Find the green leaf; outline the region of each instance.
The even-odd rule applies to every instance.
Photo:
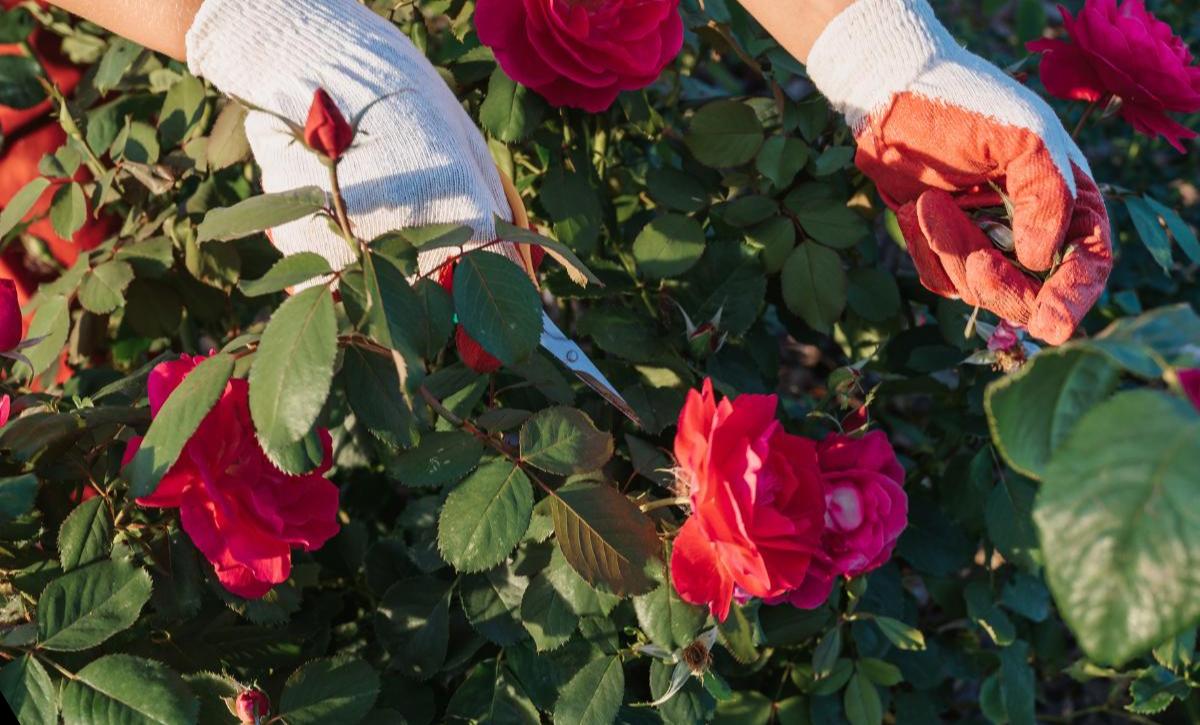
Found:
[[[380,679],[376,670],[359,658],[332,658],[313,661],[296,670],[287,680],[279,704],[279,714],[288,725],[317,725],[335,722],[353,723],[361,720],[374,705],[380,690]]]
[[[1060,348],[1042,352],[1017,373],[993,382],[986,391],[985,406],[993,439],[1004,458],[1013,469],[1031,478],[1040,479],[1054,452],[1063,442],[1079,420],[1090,408],[1110,395],[1118,382],[1118,370],[1103,356],[1072,348]]]
[[[604,466],[613,455],[614,445],[610,434],[600,431],[586,414],[574,408],[553,407],[539,411],[523,424],[520,431],[520,453],[523,461],[548,472],[564,476],[598,470]]]
[[[602,483],[571,483],[557,490],[552,498],[551,509],[557,541],[567,561],[591,585],[603,583],[621,597],[650,592],[656,584],[652,576],[661,565],[658,537],[653,522],[624,495],[610,485]]]
[[[540,299],[528,276],[514,263],[501,255],[478,250],[462,257],[454,272],[453,295],[459,320],[469,334],[487,351],[507,365],[512,365],[529,356],[537,346],[542,328]]]
[[[249,377],[249,405],[259,440],[268,456],[302,439],[312,428],[328,397],[337,353],[337,323],[332,293],[328,287],[318,285],[289,298],[275,311],[263,334]]]
[[[38,602],[37,610],[39,646],[47,650],[64,651],[78,651],[97,646],[115,634],[128,628],[136,622],[143,605],[148,601],[151,593],[151,579],[146,571],[123,561],[101,561],[75,570],[53,581],[47,586]]]
[[[648,172],[646,181],[647,189],[652,199],[665,208],[683,212],[698,212],[709,205],[709,196],[704,184],[690,174],[671,168],[655,168]]]
[[[115,156],[137,164],[150,165],[157,163],[161,152],[155,128],[147,123],[127,122],[114,141],[110,153]]]
[[[195,722],[199,710],[198,701],[178,674],[159,662],[125,654],[111,654],[94,660],[76,673],[76,678],[68,682],[62,693],[62,712],[65,723],[87,723],[94,725],[170,724]]]
[[[847,299],[847,282],[840,257],[834,252],[817,244],[805,243],[798,246],[787,259],[782,271],[781,281],[783,297],[788,310],[800,316],[812,329],[828,334],[841,316]]]
[[[32,474],[25,474],[20,476],[0,478],[0,522],[12,521],[27,514],[32,510],[38,489],[38,478]]]
[[[633,244],[633,254],[642,273],[649,278],[666,278],[680,275],[690,269],[699,261],[705,250],[705,233],[700,223],[689,217],[675,214],[666,214],[652,221],[640,232]]]
[[[866,675],[860,669],[850,680],[846,688],[843,699],[846,716],[851,725],[878,725],[882,723],[883,713],[882,705],[876,687]]]
[[[119,37],[114,37],[110,45],[98,64],[94,81],[97,90],[103,93],[116,87],[121,81],[125,74],[145,49],[141,46]]]
[[[497,216],[495,223],[498,237],[507,241],[533,245],[540,247],[553,259],[566,268],[569,277],[578,285],[583,287],[590,283],[603,286],[596,276],[568,246],[559,241],[541,235],[531,230],[515,226]]]
[[[614,722],[624,696],[625,682],[624,672],[620,658],[613,657],[593,660],[580,669],[563,688],[554,708],[553,720],[556,725],[609,725]]]
[[[870,234],[870,229],[866,222],[858,213],[841,203],[832,200],[804,198],[800,195],[795,194],[787,199],[785,203],[807,234],[818,242],[837,249],[850,249]]]
[[[669,650],[679,649],[693,643],[707,618],[707,612],[702,608],[683,601],[679,596],[672,585],[665,583],[648,593],[634,598],[633,603],[639,626],[653,642]]]
[[[202,243],[210,240],[229,241],[241,238],[267,229],[310,216],[324,209],[326,205],[326,193],[318,186],[309,186],[285,192],[255,196],[231,207],[216,209],[208,212],[197,230],[197,241]]]
[[[763,143],[763,128],[753,108],[746,104],[731,100],[720,100],[707,104],[694,114],[685,140],[695,159],[708,166],[718,168],[737,166],[744,164],[754,159]]]
[[[36,27],[37,22],[27,9],[18,6],[9,10],[0,12],[0,44],[15,44],[26,40]]]
[[[600,237],[604,219],[604,213],[599,202],[599,192],[589,182],[584,174],[572,173],[563,167],[555,165],[542,177],[538,199],[554,222],[555,235],[571,248],[585,254],[592,254]],[[500,238],[508,238],[502,232]]]
[[[459,481],[476,466],[483,452],[483,445],[474,435],[456,430],[425,433],[417,446],[399,456],[392,467],[392,474],[402,485],[412,487],[438,487]]]
[[[526,632],[521,623],[520,614],[521,603],[529,584],[529,579],[517,573],[511,564],[498,566],[483,573],[464,576],[461,580],[459,589],[464,612],[475,630],[492,642],[503,647],[513,646],[526,637]]]
[[[592,617],[607,618],[621,601],[620,597],[612,593],[605,587],[594,586],[585,580],[567,561],[560,547],[552,549],[550,561],[544,573],[551,586],[561,595],[575,614],[581,618],[581,626],[584,622],[582,618]]]
[[[194,76],[185,73],[167,92],[159,116],[158,129],[163,146],[169,149],[177,146],[186,139],[205,116],[206,106],[206,92],[204,83]]]
[[[985,506],[985,520],[990,538],[1002,555],[1026,571],[1035,573],[1040,571],[1043,559],[1032,517],[1033,506],[1036,490],[1031,483],[1022,478],[1005,476],[997,483],[988,496]]]
[[[394,665],[406,676],[424,681],[436,674],[446,658],[449,636],[449,605],[453,585],[432,577],[417,577],[398,581],[385,593],[376,610],[376,632],[392,656]]]
[[[237,102],[231,101],[225,105],[217,116],[209,137],[205,152],[210,171],[218,171],[244,160],[249,157],[251,150],[245,131],[244,124],[248,111],[245,106]]]
[[[537,651],[542,652],[554,650],[566,644],[577,628],[579,619],[569,602],[555,587],[544,570],[531,580],[522,598],[520,610],[520,621],[533,638]]]
[[[113,259],[90,270],[85,274],[79,290],[79,302],[88,310],[96,314],[109,314],[125,304],[125,291],[134,278],[134,270],[128,262]]]
[[[320,255],[313,252],[303,252],[283,257],[261,278],[254,280],[241,280],[238,286],[242,293],[249,297],[261,296],[281,292],[301,283],[332,273],[328,261]]]
[[[757,168],[760,173],[771,181],[774,186],[780,189],[790,186],[796,176],[804,167],[812,151],[802,140],[783,136],[773,136],[764,143],[757,157]]]
[[[991,588],[986,582],[974,581],[968,584],[964,591],[964,595],[967,605],[968,616],[973,622],[984,630],[996,645],[1005,647],[1013,643],[1016,636],[1015,626],[1007,616],[997,605]]]
[[[775,217],[746,231],[747,241],[761,250],[762,265],[768,273],[779,273],[796,245],[796,225],[788,217]]]
[[[875,622],[881,631],[894,646],[901,650],[908,651],[920,651],[926,648],[924,636],[919,630],[893,618],[877,615],[871,615],[871,620]]]
[[[1151,211],[1161,217],[1174,240],[1193,263],[1200,264],[1200,241],[1191,226],[1181,217],[1179,213],[1149,196],[1145,196],[1144,199]]]
[[[547,106],[540,96],[509,78],[498,66],[490,78],[487,95],[479,110],[480,123],[487,132],[506,143],[515,143],[526,139],[538,128]]]
[[[1173,262],[1171,248],[1171,241],[1158,215],[1145,199],[1138,197],[1130,196],[1125,198],[1125,203],[1139,237],[1151,255],[1165,273],[1169,275]]]
[[[131,494],[140,497],[152,494],[162,478],[177,460],[187,442],[222,395],[234,368],[234,358],[225,354],[218,354],[206,359],[187,375],[159,410],[134,456],[124,469],[124,475],[130,480]]]
[[[37,60],[23,55],[0,55],[0,106],[5,106],[17,110],[29,109],[45,100],[46,95],[38,80],[42,75],[41,66]]]
[[[1195,552],[1200,551],[1200,523],[1194,515],[1196,471],[1200,469],[1200,417],[1187,401],[1151,389],[1120,393],[1084,416],[1048,465],[1034,512],[1046,559],[1047,579],[1063,617],[1090,658],[1099,663],[1121,664],[1200,621],[1200,568],[1196,567]]]
[[[417,295],[421,308],[421,313],[414,327],[408,328],[418,343],[416,353],[427,360],[435,358],[446,344],[454,330],[454,309],[453,300],[448,292],[440,285],[432,279],[422,279],[413,288]]]
[[[49,217],[56,234],[65,240],[71,240],[77,231],[83,227],[87,220],[88,209],[87,202],[82,186],[76,183],[63,184],[55,193],[50,206]]]
[[[30,323],[26,338],[31,340],[42,338],[39,342],[23,351],[32,368],[32,377],[42,373],[52,365],[57,363],[66,344],[70,330],[71,317],[68,298],[64,295],[54,295],[48,298],[42,299]],[[23,372],[28,372],[26,368],[21,368]]]
[[[851,269],[849,276],[849,285],[847,299],[852,310],[867,320],[878,322],[886,321],[894,317],[900,312],[902,301],[899,288],[893,275],[883,269],[877,268],[860,268]]]
[[[63,571],[67,572],[107,556],[111,549],[114,532],[114,522],[104,499],[98,496],[82,503],[65,519],[59,531],[58,538],[59,558]]]
[[[813,651],[812,666],[813,678],[819,680],[824,679],[830,676],[841,655],[843,643],[841,627],[835,627],[827,632],[821,637]]]
[[[392,448],[405,448],[413,446],[419,438],[416,420],[413,415],[410,402],[403,389],[396,361],[392,355],[385,356],[356,346],[348,346],[345,351],[341,376],[349,404],[357,419],[380,440]]]
[[[31,655],[25,655],[12,660],[0,670],[0,692],[12,713],[21,725],[58,725],[58,694],[57,689],[43,666]]]
[[[1018,641],[1000,650],[1001,667],[1000,672],[1000,691],[1010,725],[1036,725],[1035,706],[1035,673],[1027,661],[1028,653],[1028,644],[1023,641]]]
[[[0,212],[0,237],[4,237],[15,228],[25,217],[50,186],[50,181],[44,178],[38,177],[25,184],[9,201]]]
[[[469,476],[450,493],[443,506],[438,525],[439,550],[450,564],[462,572],[477,572],[490,569],[506,559],[529,527],[533,506],[533,491],[530,481],[521,469],[506,459],[497,459],[482,466]]]
[[[858,671],[862,673],[875,684],[885,687],[892,687],[903,682],[903,674],[899,667],[889,662],[874,658],[862,658],[857,663]]]

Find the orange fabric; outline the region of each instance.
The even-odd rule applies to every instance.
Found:
[[[1029,130],[1002,125],[983,115],[907,93],[898,95],[886,112],[871,120],[858,136],[857,166],[875,181],[883,199],[896,213],[923,285],[940,295],[960,298],[1028,328],[1032,335],[1052,344],[1064,343],[1101,294],[1112,267],[1111,230],[1103,198],[1094,181],[1078,167],[1072,167],[1077,190],[1074,196],[1041,138]],[[1030,270],[1044,273],[1052,268],[1056,253],[1063,248],[1065,259],[1046,284],[1020,270],[998,251],[963,210],[998,202],[999,196],[989,191],[989,181],[1003,187],[1015,206],[1013,228],[1017,261]]]

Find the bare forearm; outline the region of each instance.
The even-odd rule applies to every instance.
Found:
[[[813,44],[827,25],[843,10],[853,4],[856,0],[740,0],[743,7],[788,51],[802,62],[806,62]]]
[[[113,32],[154,50],[162,52],[182,61],[186,56],[185,35],[203,0],[49,0],[52,4],[92,21]]]

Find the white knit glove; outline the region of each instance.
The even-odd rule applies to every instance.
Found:
[[[858,139],[857,166],[874,180],[885,202],[895,210],[924,285],[937,293],[984,307],[1055,344],[1064,342],[1100,295],[1112,265],[1109,223],[1103,199],[1082,153],[1046,102],[996,67],[962,48],[938,21],[926,0],[857,0],[830,23],[811,49],[807,69],[816,86],[847,119]],[[1017,266],[990,243],[967,213],[975,208],[1001,204],[993,185],[1003,188],[1013,205],[1012,228]],[[1054,269],[1048,280],[1038,278]]]
[[[205,0],[187,35],[188,64],[193,73],[207,79],[222,91],[303,125],[316,88],[324,88],[348,118],[383,96],[394,94],[372,108],[363,121],[355,144],[337,167],[354,232],[367,241],[388,231],[437,223],[463,224],[475,229],[474,244],[495,240],[494,216],[512,217],[494,162],[476,126],[431,64],[395,26],[354,0]],[[329,190],[328,170],[314,154],[295,141],[283,122],[267,113],[250,112],[245,127],[255,158],[261,167],[264,192],[280,192],[311,185]],[[352,250],[321,218],[313,217],[276,227],[271,240],[285,255],[306,251],[320,253],[338,270],[355,260]],[[442,250],[420,256],[421,271],[425,274],[458,251]]]

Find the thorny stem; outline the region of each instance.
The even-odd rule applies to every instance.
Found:
[[[337,161],[329,163],[329,169],[332,197],[337,220],[344,238],[356,254],[360,251],[358,243],[351,229],[346,207],[341,188],[337,170]]]
[[[1101,101],[1092,101],[1085,109],[1080,119],[1071,134],[1072,139],[1077,139],[1088,121],[1100,105]]]

